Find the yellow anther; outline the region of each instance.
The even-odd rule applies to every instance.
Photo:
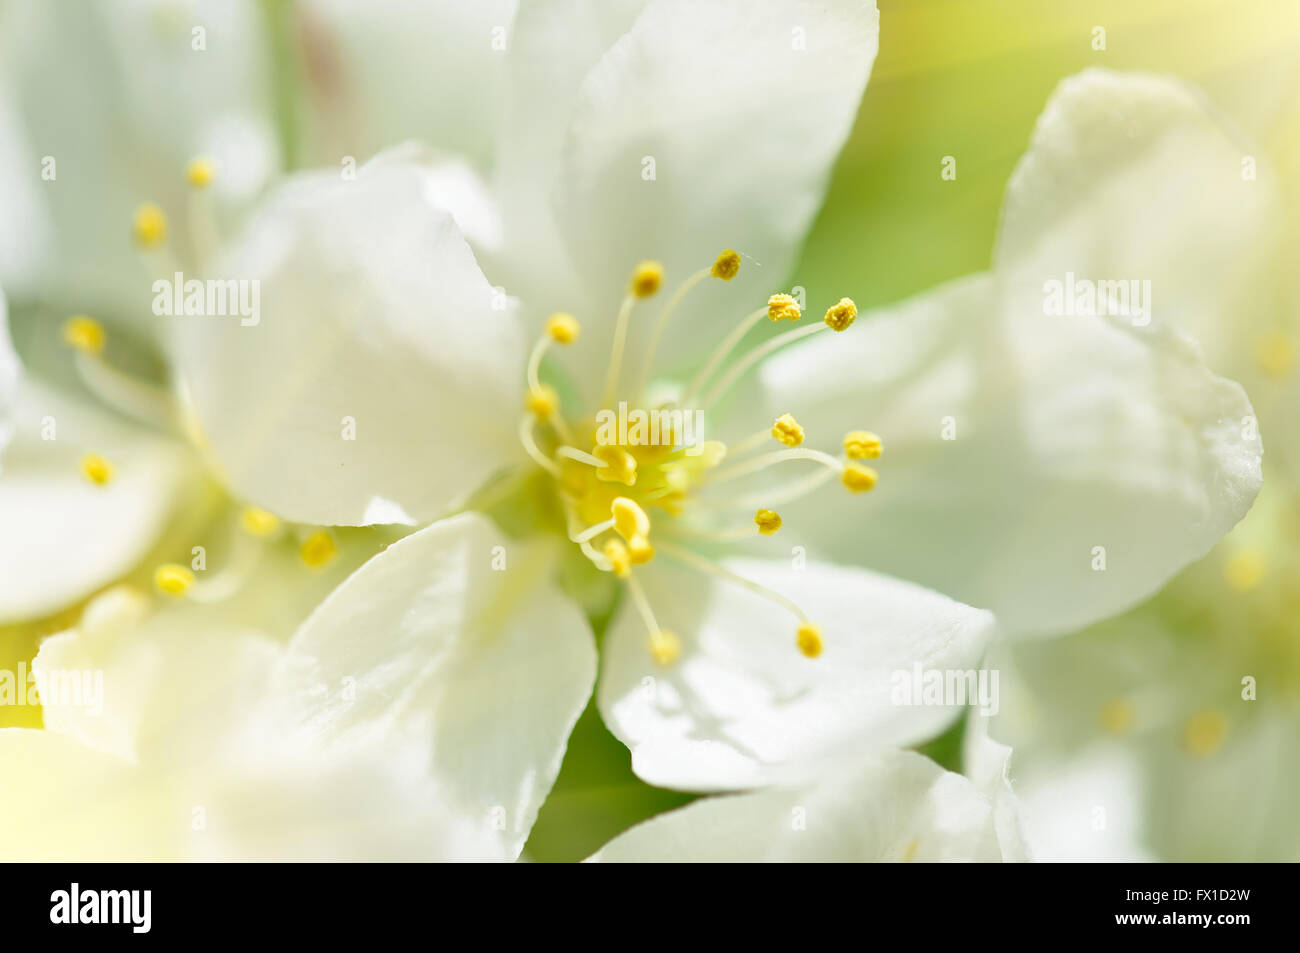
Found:
[[[1283,331],[1272,331],[1259,338],[1255,346],[1256,359],[1261,369],[1269,376],[1275,378],[1284,378],[1289,374],[1294,366],[1296,357],[1296,346],[1292,336]]]
[[[804,622],[798,627],[796,640],[799,651],[808,658],[816,658],[821,654],[823,646],[820,628],[812,622]]]
[[[659,289],[662,282],[664,272],[662,264],[656,261],[648,260],[640,263],[636,266],[630,283],[629,290],[635,297],[642,298],[654,295]]]
[[[262,537],[268,536],[276,531],[280,524],[280,520],[274,514],[259,508],[250,506],[245,508],[241,513],[240,520],[242,528],[251,535]]]
[[[788,294],[778,293],[771,296],[768,301],[768,319],[774,322],[783,320],[798,321],[801,317],[801,310],[795,298]]]
[[[530,389],[526,397],[525,404],[527,410],[539,419],[549,419],[558,410],[559,400],[558,395],[554,389],[547,385],[542,385],[535,389]]]
[[[1230,556],[1224,566],[1224,576],[1231,588],[1240,593],[1245,593],[1256,589],[1262,581],[1267,569],[1267,564],[1265,554],[1258,549],[1250,548],[1237,551]]]
[[[652,560],[656,551],[646,535],[634,535],[627,543],[628,553],[632,562],[636,564],[643,564]]]
[[[308,567],[315,568],[323,567],[337,555],[337,546],[332,536],[328,531],[320,530],[308,537],[301,545],[299,551],[300,558]]]
[[[710,270],[711,276],[728,282],[736,276],[741,264],[741,257],[734,249],[727,249],[719,254]]]
[[[846,456],[851,459],[876,459],[881,456],[883,448],[881,438],[875,434],[867,431],[852,431],[843,437],[843,447]]]
[[[1121,698],[1116,698],[1108,701],[1101,706],[1098,713],[1099,721],[1103,730],[1109,734],[1117,736],[1125,734],[1131,727],[1135,718],[1135,707],[1131,701]]]
[[[827,310],[824,317],[825,324],[835,331],[840,332],[846,330],[854,321],[858,314],[857,307],[850,298],[843,298]]]
[[[564,345],[570,344],[578,338],[581,329],[579,321],[572,315],[562,312],[557,312],[548,318],[545,328],[546,334],[557,343]]]
[[[202,189],[211,183],[216,174],[216,167],[214,162],[207,157],[199,156],[189,162],[186,169],[186,178],[190,185],[197,189]]]
[[[194,573],[186,567],[176,564],[164,564],[157,567],[154,574],[154,581],[157,588],[164,593],[176,597],[183,596],[193,585],[195,581]]]
[[[614,574],[620,578],[628,578],[631,571],[631,558],[627,548],[621,540],[611,539],[604,544],[603,551],[610,563]]]
[[[81,458],[80,465],[82,474],[93,483],[102,486],[108,484],[113,478],[115,469],[112,463],[104,457],[96,453],[88,453]]]
[[[758,509],[755,515],[754,521],[761,535],[768,536],[775,534],[782,527],[782,520],[779,514],[774,511],[766,509]]]
[[[651,527],[650,521],[643,508],[635,501],[626,497],[619,497],[614,499],[611,505],[611,514],[616,532],[625,540],[631,541],[634,537],[644,537],[649,534]]]
[[[87,315],[78,315],[67,319],[62,330],[62,338],[65,344],[83,352],[97,355],[103,351],[106,341],[106,332],[100,323]]]
[[[597,478],[604,482],[616,482],[630,487],[636,483],[637,461],[633,455],[621,447],[613,444],[600,444],[593,448],[593,455],[607,465],[596,469]]]
[[[1221,749],[1226,739],[1228,726],[1226,717],[1219,710],[1207,709],[1196,713],[1185,723],[1183,733],[1184,745],[1191,754],[1202,757],[1209,757]]]
[[[875,487],[878,477],[877,472],[870,467],[858,464],[847,464],[841,475],[841,483],[852,492],[857,493],[869,491]]]
[[[665,667],[671,666],[681,656],[681,646],[680,639],[670,631],[661,629],[651,634],[649,638],[649,650],[652,658],[656,664]]]
[[[132,234],[135,241],[144,248],[155,248],[165,241],[167,233],[167,217],[160,207],[153,203],[148,202],[141,205],[136,209],[133,217]]]
[[[788,447],[797,447],[803,443],[805,434],[803,428],[798,423],[793,416],[787,413],[780,416],[774,422],[771,429],[771,434],[774,439]]]

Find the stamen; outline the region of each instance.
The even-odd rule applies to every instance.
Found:
[[[96,485],[103,486],[111,482],[114,476],[115,468],[111,462],[97,453],[88,453],[81,458],[80,469],[84,476]]]
[[[303,563],[314,569],[322,568],[337,556],[337,546],[331,534],[324,530],[320,530],[308,537],[300,546],[299,555]]]
[[[639,581],[629,574],[627,580],[634,603],[649,633],[649,650],[654,661],[658,664],[666,667],[672,664],[679,658],[681,651],[681,643],[676,635],[660,627],[655,617],[646,595]]]
[[[605,544],[603,548],[604,557],[608,560],[610,570],[619,578],[630,579],[631,569],[631,559],[627,547],[619,539],[610,539]]]
[[[791,414],[786,413],[777,418],[774,422],[770,431],[772,438],[790,448],[801,446],[805,435],[803,429]]]
[[[836,474],[841,474],[845,467],[840,461],[826,453],[812,449],[800,448],[774,451],[724,469],[720,469],[707,474],[700,480],[701,484],[714,484],[752,474],[787,461],[808,460],[816,462],[828,468]]]
[[[102,325],[88,315],[78,315],[65,322],[62,332],[63,342],[75,350],[74,364],[84,385],[107,404],[138,420],[163,429],[172,429],[175,423],[175,406],[169,392],[162,387],[127,376],[109,365],[102,359],[108,335]]]
[[[528,454],[536,463],[558,478],[561,476],[561,469],[553,460],[545,456],[537,445],[533,434],[533,430],[536,420],[535,416],[529,412],[521,417],[518,434],[521,443]]]
[[[710,275],[725,282],[730,282],[738,273],[741,263],[741,256],[733,249],[726,249],[718,255],[709,271]]]
[[[635,269],[629,287],[629,292],[636,297],[641,298],[650,297],[658,291],[662,282],[664,271],[661,263],[651,260],[639,262]]]
[[[1183,736],[1184,745],[1191,754],[1200,757],[1208,757],[1218,752],[1222,747],[1226,739],[1228,727],[1227,720],[1221,711],[1213,709],[1207,709],[1198,712],[1188,719],[1184,727]]]
[[[94,355],[102,354],[106,343],[106,334],[102,325],[91,317],[83,314],[69,318],[62,328],[62,337],[65,344],[79,351]]]
[[[845,297],[827,310],[824,316],[824,323],[834,331],[841,332],[847,329],[854,321],[858,314],[857,307],[851,299]]]
[[[556,451],[557,455],[598,468],[610,467],[609,463],[591,454],[568,445],[560,445]]]
[[[773,294],[769,299],[767,314],[770,321],[775,322],[786,320],[796,322],[801,319],[802,313],[797,301],[793,296],[783,293]]]
[[[766,490],[721,501],[722,505],[726,505],[746,509],[765,504],[769,506],[781,505],[798,500],[814,492],[838,473],[828,468],[819,468],[816,472],[802,479],[791,483],[777,490]]]
[[[146,249],[158,248],[165,241],[168,229],[166,215],[159,206],[150,201],[138,206],[133,215],[132,236],[136,243]]]
[[[566,346],[576,341],[580,334],[581,329],[579,321],[572,315],[561,311],[551,315],[546,324],[546,334],[549,339]]]
[[[809,658],[816,658],[821,654],[823,646],[821,631],[816,624],[806,621],[798,627],[796,634],[796,643],[799,650],[803,655]]]
[[[846,465],[841,474],[841,483],[852,492],[857,493],[869,491],[875,487],[879,476],[873,468],[854,463]]]
[[[570,537],[571,541],[578,543],[587,542],[614,527],[615,523],[615,519],[610,519],[591,526],[576,535]]]
[[[540,420],[549,420],[554,416],[558,408],[559,400],[558,395],[555,390],[547,385],[540,385],[535,388],[530,388],[525,401],[526,409],[536,418]]]
[[[1114,736],[1121,736],[1127,733],[1133,724],[1135,717],[1135,705],[1130,701],[1123,698],[1112,698],[1102,705],[1098,713],[1098,717],[1103,730]]]
[[[867,431],[852,431],[843,437],[843,446],[845,454],[849,459],[877,459],[882,455],[883,449],[881,438],[875,434]]]
[[[594,448],[594,456],[606,465],[596,470],[596,477],[603,482],[616,482],[628,486],[635,485],[637,477],[637,461],[633,455],[619,446],[602,444]]]
[[[215,177],[216,171],[215,163],[210,158],[199,156],[191,160],[186,167],[186,179],[191,186],[196,189],[202,189],[209,185]]]
[[[154,582],[159,590],[173,597],[181,597],[195,584],[195,577],[192,571],[186,567],[175,564],[164,564],[157,567],[154,576]]]
[[[688,277],[676,290],[658,317],[646,350],[636,392],[638,396],[644,395],[663,334],[680,303],[689,291],[710,275],[710,269],[701,269]]]
[[[802,623],[810,623],[808,617],[797,604],[783,595],[756,582],[729,570],[691,551],[667,542],[661,542],[660,547],[663,552],[709,575],[728,581],[784,608],[791,613]]]
[[[726,336],[688,386],[680,402],[682,406],[689,407],[703,386],[720,365],[730,354],[743,337],[769,312],[765,306],[750,313]]]
[[[611,503],[611,514],[614,528],[624,540],[630,540],[638,536],[643,537],[648,536],[651,528],[650,520],[640,505],[627,497],[618,497]]]

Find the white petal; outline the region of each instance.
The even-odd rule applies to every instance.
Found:
[[[1124,319],[1044,316],[1041,288],[979,276],[950,284],[891,309],[863,316],[850,331],[799,344],[766,363],[761,372],[770,414],[792,411],[808,431],[810,444],[834,445],[849,430],[867,427],[884,437],[879,484],[871,494],[829,502],[826,493],[787,507],[782,516],[814,558],[855,562],[923,583],[970,604],[993,610],[1002,626],[1017,632],[1061,633],[1123,610],[1156,590],[1177,570],[1200,556],[1246,512],[1261,482],[1259,439],[1248,430],[1253,411],[1240,386],[1212,375],[1191,343],[1155,322],[1142,329]]]
[[[957,862],[1001,861],[991,801],[969,781],[912,752],[884,751],[852,757],[816,780],[797,787],[702,800],[639,825],[611,841],[591,859],[604,862],[687,861],[720,862],[878,862],[901,861]]]
[[[636,262],[655,258],[665,265],[668,289],[713,261],[722,249],[735,248],[750,256],[730,286],[713,280],[694,292],[669,335],[663,351],[680,364],[702,348],[711,348],[719,335],[753,306],[737,302],[762,301],[786,281],[805,233],[820,206],[832,165],[851,128],[877,48],[878,15],[873,0],[774,0],[697,3],[686,0],[654,0],[581,83],[553,205],[577,269],[601,314],[613,314]],[[608,327],[594,329],[578,345],[603,358],[610,334]],[[637,353],[637,336],[650,321],[641,321],[629,346]]]
[[[595,674],[595,651],[590,630],[576,606],[549,583],[548,553],[506,540],[481,516],[466,514],[433,525],[398,542],[366,564],[322,604],[291,642],[290,655],[275,682],[316,740],[363,746],[376,736],[406,735],[422,741],[443,808],[494,834],[505,853],[516,857],[557,774],[569,733],[589,697]]]
[[[804,659],[794,644],[797,620],[789,613],[741,587],[680,568],[661,557],[640,572],[659,625],[677,634],[683,645],[682,656],[672,668],[658,668],[648,652],[646,628],[632,606],[625,604],[607,632],[598,701],[608,728],[632,749],[634,771],[650,783],[682,789],[709,790],[742,788],[806,776],[845,751],[866,744],[906,744],[932,736],[956,715],[954,707],[904,704],[894,685],[912,682],[915,664],[926,670],[971,670],[977,666],[993,630],[991,616],[914,585],[855,569],[809,564],[799,572],[778,561],[732,560],[727,567],[794,600],[821,627],[824,649],[819,659]]]
[[[21,373],[21,366],[13,347],[9,332],[7,302],[3,290],[0,288],[0,473],[3,472],[4,451],[13,435],[18,411],[17,406]]]
[[[186,448],[73,400],[28,378],[23,385],[16,437],[5,456],[0,489],[0,622],[42,616],[71,604],[126,573],[152,549],[182,493],[200,485],[196,464]],[[81,458],[92,451],[106,458],[114,468],[113,480],[104,486],[93,485],[81,472]]]
[[[376,496],[389,501],[417,519],[429,520],[521,453],[515,434],[523,385],[523,346],[515,319],[486,281],[452,218],[432,201],[430,181],[421,165],[388,159],[361,170],[352,182],[327,173],[304,176],[286,186],[263,213],[225,268],[226,276],[260,282],[260,322],[246,326],[235,317],[174,317],[172,321],[184,376],[201,425],[236,493],[286,518],[311,523],[360,524]]]
[[[1255,336],[1242,328],[1260,331],[1275,305],[1275,283],[1268,274],[1275,265],[1279,194],[1274,175],[1245,140],[1216,113],[1199,91],[1173,78],[1092,69],[1063,81],[1044,108],[1030,146],[1008,184],[995,260],[998,271],[1038,285],[1073,273],[1079,280],[1149,280],[1154,317],[1195,336],[1217,371],[1235,377],[1253,362]]]

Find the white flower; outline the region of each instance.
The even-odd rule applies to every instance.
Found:
[[[1042,156],[1075,130],[1045,126],[1012,185],[995,269],[833,332],[786,348],[746,379],[718,342],[762,317],[784,284],[853,114],[876,47],[872,3],[692,4],[660,0],[571,37],[557,11],[583,4],[524,8],[511,30],[505,103],[475,102],[476,112],[505,109],[490,186],[465,187],[470,163],[406,148],[380,157],[351,178],[323,172],[300,177],[273,197],[221,273],[261,281],[263,321],[254,329],[219,321],[178,324],[177,355],[196,417],[236,492],[285,517],[314,523],[424,522],[506,492],[525,533],[554,524],[575,540],[558,557],[575,590],[599,591],[599,572],[625,577],[627,589],[605,640],[600,708],[646,780],[702,791],[804,780],[864,737],[881,744],[914,742],[939,730],[956,708],[900,708],[889,703],[889,675],[916,662],[938,669],[977,667],[993,630],[991,614],[937,596],[927,585],[989,610],[1013,633],[1057,633],[1131,606],[1204,551],[1244,513],[1259,484],[1259,447],[1238,426],[1252,412],[1240,388],[1209,373],[1193,346],[1162,323],[1044,314],[1043,275],[1019,253],[1035,223],[1019,212],[1043,179]],[[465,592],[464,570],[435,565],[419,540],[445,531],[437,521],[354,578],[360,632],[396,615],[427,639]],[[598,445],[584,430],[598,409],[666,398],[706,404],[711,440],[696,457]],[[729,537],[781,497],[782,534],[751,558],[715,561],[719,540],[687,541],[693,535]],[[866,425],[884,435],[890,462],[874,494],[852,495],[877,481],[862,461],[791,445],[799,439],[831,449]],[[1141,124],[1121,81],[1091,90],[1096,113]],[[500,555],[513,601],[533,598],[509,543]],[[853,306],[814,288],[815,311],[842,328]],[[739,456],[774,438],[786,445],[752,463]],[[645,300],[663,276],[668,315]],[[870,436],[850,439],[854,454],[878,452]],[[918,586],[859,568],[864,564],[924,583]],[[686,385],[702,369],[713,383]],[[578,316],[577,341],[563,317]]]

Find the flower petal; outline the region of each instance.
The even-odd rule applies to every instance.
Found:
[[[677,634],[683,645],[682,657],[670,668],[657,667],[648,651],[646,627],[632,606],[625,604],[607,632],[598,702],[608,728],[632,749],[634,772],[652,784],[691,790],[737,789],[805,777],[845,751],[865,744],[906,744],[933,736],[956,715],[952,706],[895,703],[895,686],[905,679],[910,687],[915,669],[975,669],[993,632],[992,617],[917,586],[856,569],[810,564],[798,571],[779,561],[731,560],[727,568],[793,599],[821,628],[825,648],[819,658],[805,659],[795,647],[796,618],[746,589],[660,561],[638,571],[660,626]]]
[[[663,349],[681,366],[755,305],[736,301],[763,301],[787,279],[803,237],[820,206],[833,162],[851,128],[877,48],[878,16],[873,0],[778,0],[696,3],[689,0],[654,0],[584,79],[579,91],[552,205],[576,268],[600,313],[613,315],[636,262],[652,258],[664,263],[669,288],[699,269],[709,267],[722,249],[735,247],[750,257],[726,291],[713,281],[691,294]],[[612,329],[611,320],[578,343],[603,359]],[[638,352],[637,337],[650,322],[638,322],[628,347]]]
[[[765,363],[760,375],[771,415],[794,411],[814,441],[836,442],[847,431],[868,427],[885,439],[880,482],[871,494],[834,505],[823,494],[789,506],[784,519],[813,557],[858,563],[920,582],[997,614],[1000,625],[1014,632],[1057,634],[1120,611],[1155,591],[1177,570],[1205,553],[1246,512],[1261,482],[1260,447],[1250,404],[1239,386],[1211,374],[1194,345],[1157,322],[1137,328],[1126,319],[1044,316],[1041,288],[982,275],[952,283],[896,307],[864,316],[851,331],[799,344]]]
[[[943,862],[1001,861],[992,802],[969,781],[916,753],[886,750],[853,757],[817,779],[796,787],[705,799],[646,822],[615,838],[590,859],[603,862],[692,861],[715,862],[858,862],[920,861]]]
[[[159,437],[45,387],[29,376],[22,385],[15,440],[6,453],[0,487],[0,583],[0,622],[43,616],[71,604],[127,572],[146,555],[158,539],[180,497],[201,481],[193,457],[183,445]],[[113,466],[113,478],[105,485],[95,485],[81,471],[81,461],[88,452],[101,455]]]
[[[506,854],[517,856],[559,768],[569,733],[589,698],[595,674],[595,651],[590,629],[576,606],[547,581],[549,561],[545,551],[506,541],[481,515],[465,514],[435,524],[396,543],[362,567],[320,606],[290,643],[290,655],[275,678],[289,708],[317,741],[364,746],[370,738],[398,733],[422,740],[444,812],[453,812],[493,832]]]
[[[304,176],[285,187],[264,211],[225,269],[226,276],[260,283],[260,322],[246,326],[241,318],[177,316],[173,320],[183,374],[200,423],[235,492],[290,520],[313,523],[362,525],[378,496],[419,520],[431,519],[521,453],[515,433],[522,397],[523,347],[514,315],[488,284],[453,219],[431,199],[431,183],[420,164],[386,159],[361,170],[353,182],[323,173]]]
[[[13,348],[8,326],[7,301],[2,288],[0,288],[0,473],[2,473],[4,452],[14,433],[21,375],[21,365]]]

